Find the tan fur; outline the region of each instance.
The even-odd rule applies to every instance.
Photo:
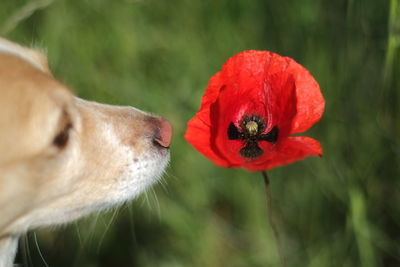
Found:
[[[154,145],[154,133],[162,119],[130,107],[120,107],[100,104],[83,100],[73,96],[65,86],[53,78],[43,55],[0,38],[0,266],[11,266],[15,251],[17,237],[31,228],[42,226],[69,222],[93,211],[106,208],[133,198],[145,190],[158,179],[169,159],[169,152],[167,148]],[[65,129],[70,126],[68,143],[63,147],[58,147],[54,142],[56,136]]]

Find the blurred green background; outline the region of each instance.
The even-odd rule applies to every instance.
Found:
[[[270,171],[273,200],[282,220],[280,225],[288,266],[322,267],[327,266],[400,266],[400,64],[399,55],[400,33],[400,1],[338,0],[269,1],[265,0],[122,0],[40,1],[2,0],[0,6],[0,31],[3,36],[23,44],[47,49],[50,64],[56,76],[81,97],[110,104],[129,105],[163,115],[171,121],[175,130],[171,153],[172,161],[163,181],[138,199],[112,211],[99,213],[64,227],[30,232],[21,243],[17,260],[25,266],[160,266],[164,267],[203,266],[279,266],[276,241],[268,221],[263,184],[260,174],[238,169],[219,169],[188,145],[183,138],[186,122],[194,115],[209,79],[229,57],[240,51],[251,49],[269,50],[291,57],[309,69],[319,83],[327,102],[324,118],[306,134],[320,140],[324,149],[324,158],[313,157],[297,163]]]

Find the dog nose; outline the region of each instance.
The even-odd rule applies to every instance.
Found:
[[[171,143],[172,135],[173,130],[171,124],[166,119],[162,118],[159,123],[157,128],[156,133],[154,137],[154,141],[161,146],[165,148],[167,148],[169,147]]]

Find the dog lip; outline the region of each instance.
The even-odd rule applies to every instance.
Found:
[[[153,144],[158,147],[163,149],[167,149],[167,151],[170,147],[171,146],[166,146],[162,145],[158,139],[154,139]]]

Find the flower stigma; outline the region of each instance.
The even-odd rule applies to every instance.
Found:
[[[246,124],[245,126],[249,133],[249,134],[253,136],[257,134],[258,130],[258,125],[255,121],[251,121],[247,123]]]

